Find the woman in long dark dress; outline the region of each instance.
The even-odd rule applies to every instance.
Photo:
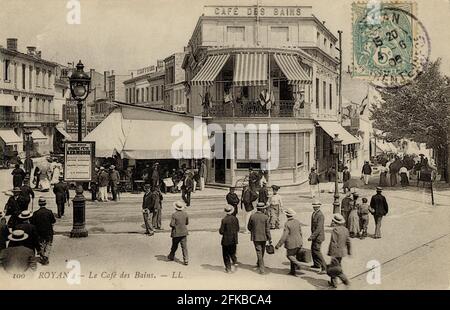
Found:
[[[386,166],[384,163],[380,169],[380,175],[379,186],[383,187],[387,187],[388,185],[387,179],[387,175],[389,170]]]

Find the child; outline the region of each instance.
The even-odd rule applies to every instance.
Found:
[[[349,281],[348,279],[343,272],[341,265],[339,261],[336,257],[332,257],[329,265],[327,265],[327,275],[330,276],[330,280],[328,283],[331,287],[337,288],[337,278],[341,279],[341,280],[345,285],[349,285]]]
[[[367,235],[367,229],[369,221],[369,206],[367,198],[362,198],[362,203],[359,208],[358,212],[360,220],[360,239],[364,239]]]
[[[360,220],[358,214],[358,210],[360,205],[358,201],[359,194],[355,192],[353,195],[354,200],[353,201],[348,219],[348,228],[350,233],[350,237],[353,238],[359,235],[360,227],[359,222]]]

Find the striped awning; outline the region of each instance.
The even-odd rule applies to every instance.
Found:
[[[220,71],[223,67],[230,56],[229,54],[221,54],[219,55],[212,55],[207,58],[206,62],[197,74],[191,81],[192,85],[202,85],[206,86],[208,85],[212,85],[214,80],[215,80]]]
[[[258,53],[237,53],[236,56],[235,61],[233,83],[239,86],[252,86],[263,85],[267,84],[268,74],[268,54]]]
[[[312,82],[308,75],[300,65],[295,55],[279,54],[273,54],[276,62],[286,76],[290,84],[296,85],[303,84],[311,84]]]

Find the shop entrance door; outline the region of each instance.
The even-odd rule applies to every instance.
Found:
[[[222,142],[222,145],[223,154],[216,154],[215,163],[215,182],[218,183],[224,184],[225,182],[225,177],[226,161],[225,157],[226,151],[225,147],[226,147],[225,139],[226,135],[222,134],[221,136],[223,137],[222,141],[219,137],[216,137],[216,141],[215,144],[217,148],[218,143]]]

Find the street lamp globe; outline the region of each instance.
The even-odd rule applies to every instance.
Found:
[[[84,66],[80,60],[76,67],[76,70],[72,74],[69,79],[70,88],[71,92],[73,98],[79,102],[85,100],[89,94],[90,90],[90,85],[91,79],[88,74],[84,72]]]

